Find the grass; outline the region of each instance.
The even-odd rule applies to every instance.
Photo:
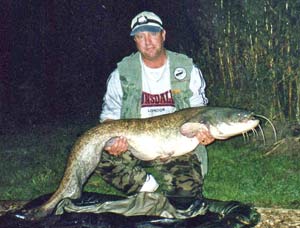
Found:
[[[300,155],[293,153],[293,155],[283,154],[277,154],[273,156],[264,156],[262,149],[254,148],[237,138],[223,142],[216,142],[208,147],[209,155],[209,173],[205,180],[204,193],[206,197],[211,198],[225,200],[236,200],[261,206],[267,207],[272,206],[290,208],[300,208],[300,197],[299,188],[300,184],[299,175],[300,171],[298,162]],[[49,193],[54,191],[58,185],[63,173],[70,148],[80,134],[94,124],[88,123],[75,125],[45,125],[37,126],[31,130],[16,131],[0,136],[0,200],[21,199],[31,199],[43,194]],[[108,185],[100,178],[94,175],[89,180],[84,189],[85,190],[113,194],[121,194],[119,192]]]
[[[211,146],[209,155],[210,161],[210,171],[205,182],[205,196],[225,200],[236,200],[266,207],[272,206],[290,208],[300,208],[300,195],[299,191],[300,181],[299,177],[300,175],[299,162],[300,154],[293,158],[287,154],[279,154],[272,156],[264,156],[264,151],[260,149],[256,149],[239,142],[229,142],[218,143]]]

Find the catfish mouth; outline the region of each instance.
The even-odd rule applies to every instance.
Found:
[[[228,123],[222,122],[215,125],[210,125],[209,127],[210,133],[215,139],[224,140],[237,135],[243,134],[251,130],[253,130],[258,126],[259,122],[259,120],[255,119],[249,119],[239,122],[226,122]]]

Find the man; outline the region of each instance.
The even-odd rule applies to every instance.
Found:
[[[126,57],[117,65],[117,69],[113,71],[109,78],[100,120],[102,122],[118,119],[135,118],[145,118],[170,113],[185,108],[206,105],[208,101],[205,95],[205,82],[200,71],[187,56],[169,51],[164,48],[166,33],[161,20],[155,13],[144,11],[134,17],[131,24],[131,35],[134,39],[138,52]],[[202,189],[203,177],[206,172],[206,151],[204,146],[199,145],[195,152],[198,156],[191,154],[172,159],[165,163],[155,164],[154,168],[159,176],[164,176],[160,182],[152,175],[146,172],[141,162],[128,153],[128,144],[125,136],[121,136],[112,146],[105,148],[107,153],[103,153],[102,159],[97,170],[106,181],[127,194],[131,194],[139,192],[154,192],[160,186],[163,193],[171,200],[177,201],[183,199],[187,206],[196,199],[202,198]],[[199,132],[197,136],[200,144],[206,145],[215,140],[206,132]]]

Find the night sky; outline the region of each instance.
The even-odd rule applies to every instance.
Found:
[[[59,1],[44,0],[26,1],[16,1],[4,0],[2,6],[5,11],[1,16],[1,36],[0,101],[1,114],[0,121],[1,126],[16,126],[37,124],[41,122],[60,121],[74,119],[88,119],[97,121],[101,108],[101,103],[106,86],[106,80],[118,61],[135,50],[134,42],[129,35],[131,19],[139,12],[145,10],[153,11],[162,17],[167,34],[167,41],[166,46],[173,51],[178,51],[176,34],[183,32],[178,26],[177,20],[184,11],[181,1],[133,1],[121,0],[117,1],[103,0],[95,0],[75,1],[71,0]]]

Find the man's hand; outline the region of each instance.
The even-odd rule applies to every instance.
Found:
[[[199,142],[199,144],[206,145],[208,145],[215,141],[215,138],[208,132],[210,131],[204,130],[200,131],[199,130],[196,134],[196,136]]]
[[[105,150],[110,154],[116,156],[117,156],[127,151],[128,149],[128,143],[126,138],[121,136],[115,138],[113,144],[105,147],[104,150]]]

